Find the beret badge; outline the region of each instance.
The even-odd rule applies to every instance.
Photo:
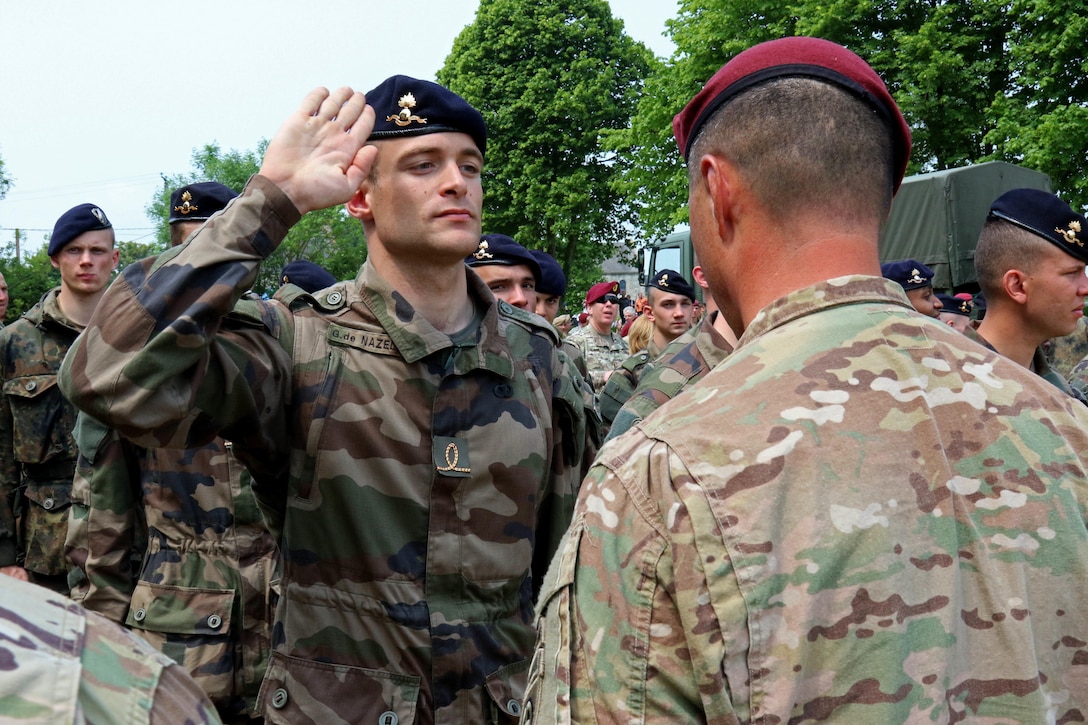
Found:
[[[1073,220],[1067,225],[1067,229],[1063,229],[1056,227],[1054,231],[1061,235],[1067,244],[1076,244],[1080,247],[1084,247],[1084,242],[1076,236],[1083,230],[1079,220]]]
[[[407,93],[398,100],[398,106],[402,109],[398,114],[387,116],[386,121],[390,121],[401,127],[409,126],[413,121],[423,124],[427,124],[427,119],[418,116],[413,114],[411,109],[415,108],[416,104],[416,99],[412,93]]]
[[[923,283],[927,280],[921,276],[919,270],[915,268],[911,272],[911,277],[906,281],[912,284],[919,284]]]
[[[185,191],[182,195],[182,204],[174,207],[174,211],[178,212],[183,215],[185,215],[198,210],[198,206],[191,204],[192,196],[189,191]]]
[[[472,256],[478,260],[492,259],[493,255],[488,251],[489,245],[488,240],[481,240],[477,249]]]

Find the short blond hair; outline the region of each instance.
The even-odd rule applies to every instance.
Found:
[[[643,315],[635,318],[630,327],[627,338],[629,351],[632,355],[646,348],[653,336],[654,330],[654,322],[647,316]]]

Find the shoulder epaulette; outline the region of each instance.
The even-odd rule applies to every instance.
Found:
[[[558,346],[560,342],[560,338],[556,329],[541,316],[513,306],[506,302],[499,300],[498,307],[500,315],[510,318],[535,331],[541,331],[548,335],[554,344]]]

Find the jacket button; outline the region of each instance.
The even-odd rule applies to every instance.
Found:
[[[142,622],[146,617],[146,611],[142,608],[138,608],[134,614],[134,620],[138,622]]]
[[[387,711],[378,716],[378,725],[397,725],[399,719],[395,712]]]
[[[274,693],[271,702],[272,706],[277,709],[281,709],[286,706],[289,698],[286,689],[282,688],[278,688]]]
[[[28,381],[24,387],[28,392],[32,392],[36,389],[37,385],[36,381]]]
[[[208,617],[207,623],[210,629],[219,629],[222,623],[222,620],[220,616],[216,614],[213,614]]]
[[[327,293],[326,299],[326,303],[330,305],[339,305],[342,301],[343,297],[341,293],[337,291]]]
[[[54,499],[50,497],[51,498],[46,498],[42,505],[44,509],[49,510],[53,509],[55,505]]]
[[[507,704],[507,708],[511,715],[518,716],[521,712],[521,705],[519,701],[514,699],[510,699]]]

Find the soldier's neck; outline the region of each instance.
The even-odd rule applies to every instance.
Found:
[[[57,298],[57,304],[66,319],[81,328],[87,326],[99,301],[105,293],[105,288],[92,295],[82,294],[74,291],[63,284]]]
[[[451,334],[461,331],[472,322],[475,312],[473,303],[468,293],[466,267],[461,259],[452,264],[429,264],[423,261],[407,262],[400,260],[376,260],[372,255],[371,262],[378,274],[412,306],[414,310],[440,332]]]

